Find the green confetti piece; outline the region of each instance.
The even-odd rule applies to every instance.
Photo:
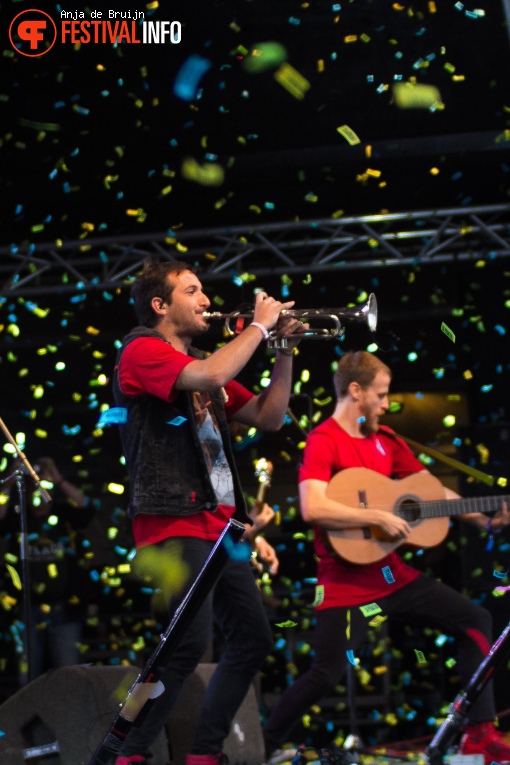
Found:
[[[382,610],[376,603],[373,603],[362,606],[360,606],[360,610],[364,616],[368,617],[369,616],[373,616],[382,612]]]
[[[315,589],[315,597],[313,602],[310,606],[314,607],[318,606],[322,604],[324,600],[324,586],[322,585],[318,585]]]
[[[274,625],[279,628],[290,628],[298,626],[297,623],[294,622],[290,620],[286,620],[288,621],[277,623]]]
[[[456,337],[455,339],[455,335],[451,329],[447,326],[445,322],[442,322],[441,326],[441,330],[451,341],[455,343]]]

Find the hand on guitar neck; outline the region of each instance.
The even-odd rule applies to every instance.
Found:
[[[262,573],[263,567],[262,562],[268,566],[270,574],[277,574],[279,562],[275,549],[259,532],[272,521],[276,514],[274,510],[264,500],[266,492],[270,485],[273,467],[272,463],[261,457],[255,464],[255,474],[259,481],[258,493],[248,514],[253,522],[253,526],[247,526],[243,539],[252,545],[259,559],[252,558],[252,563],[259,573]]]
[[[264,501],[266,493],[271,484],[271,480],[273,468],[273,464],[264,458],[261,458],[255,462],[255,474],[259,483],[257,494],[255,499],[248,514],[253,522],[253,526],[248,526],[244,536],[245,540],[252,542],[264,527],[274,518],[275,514],[274,510]]]

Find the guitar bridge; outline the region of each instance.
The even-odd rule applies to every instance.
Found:
[[[367,508],[367,498],[365,490],[358,490],[359,504],[359,508]],[[371,539],[371,532],[370,527],[363,527],[362,531],[364,539]]]

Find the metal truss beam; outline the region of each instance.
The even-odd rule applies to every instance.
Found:
[[[262,276],[272,274],[315,273],[420,263],[421,265],[459,261],[510,257],[510,205],[489,206],[456,208],[254,225],[237,225],[233,227],[161,232],[128,236],[83,239],[66,242],[0,247],[0,297],[37,295],[75,291],[118,289],[127,287],[147,256],[186,261],[197,266],[203,283],[222,280],[245,280],[247,274]]]

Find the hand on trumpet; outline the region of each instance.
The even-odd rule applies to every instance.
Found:
[[[294,305],[295,301],[291,301],[283,303],[268,295],[264,292],[258,292],[255,297],[254,314],[253,320],[264,325],[271,334],[278,348],[278,341],[285,337],[285,342],[284,347],[293,348],[298,344],[309,325],[301,322],[298,318],[286,315],[283,312],[290,309]]]
[[[253,321],[263,325],[269,331],[275,329],[279,321],[280,313],[284,310],[289,309],[293,306],[295,301],[291,301],[283,303],[268,295],[264,291],[256,292],[255,299]]]
[[[305,332],[309,329],[309,323],[304,323],[299,319],[284,315],[280,315],[275,328],[275,337],[277,341],[282,338],[286,338],[286,343],[280,347],[294,349],[303,337]]]

